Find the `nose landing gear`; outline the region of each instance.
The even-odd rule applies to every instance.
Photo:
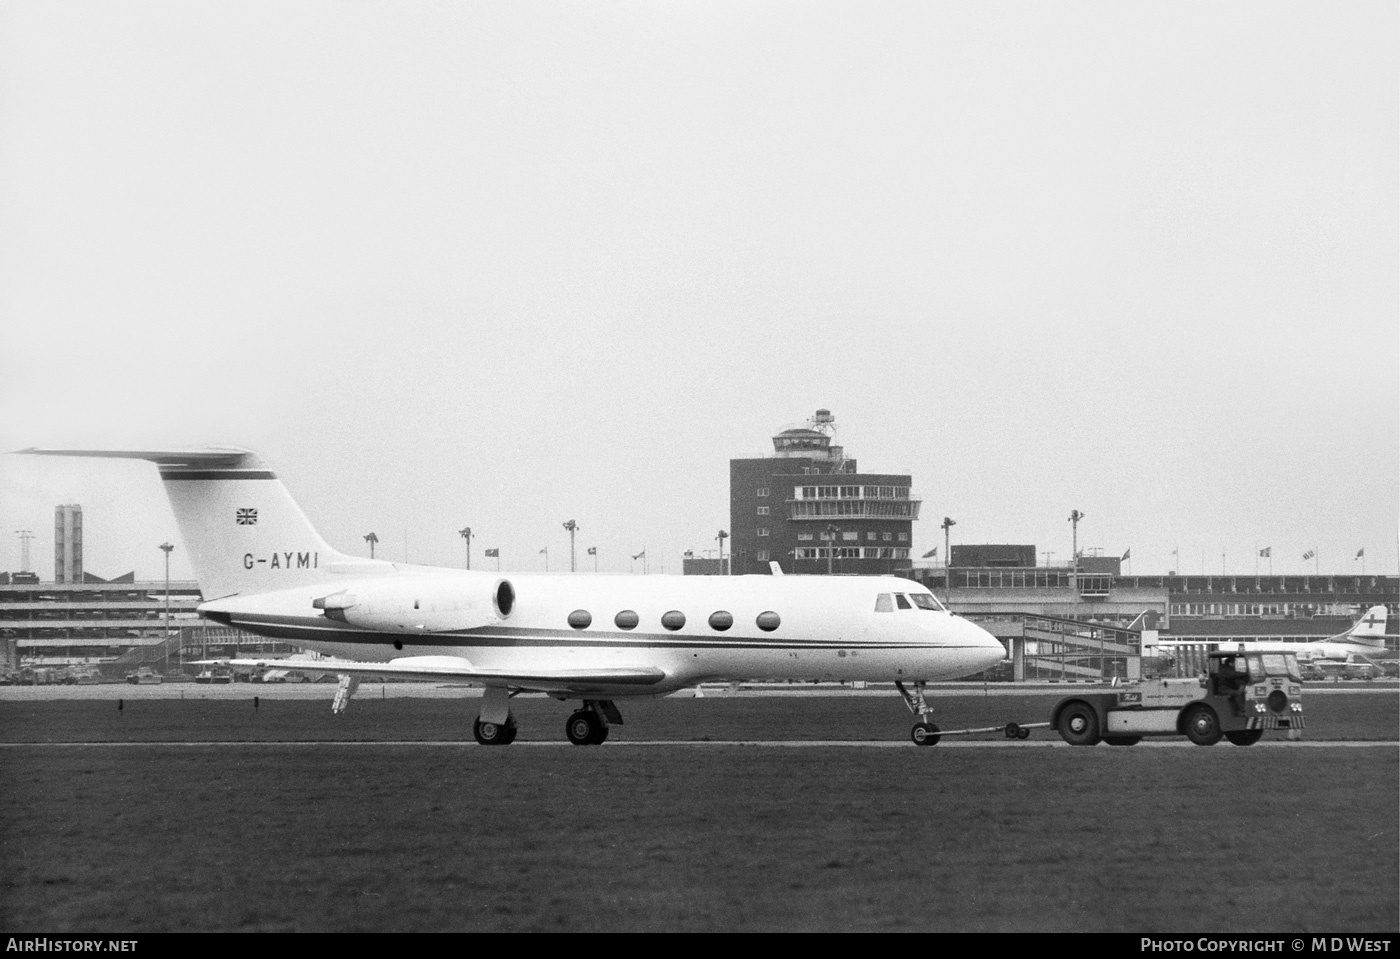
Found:
[[[909,710],[919,718],[911,730],[911,739],[917,746],[931,746],[940,742],[939,727],[932,722],[932,711],[924,696],[925,681],[916,681],[912,692],[899,680],[895,684]]]

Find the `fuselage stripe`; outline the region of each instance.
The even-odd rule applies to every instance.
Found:
[[[238,470],[234,469],[220,470],[190,470],[160,469],[161,480],[168,481],[177,480],[181,481],[194,480],[276,480],[275,474],[270,471],[262,470]]]

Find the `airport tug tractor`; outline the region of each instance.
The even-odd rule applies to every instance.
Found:
[[[1286,730],[1289,739],[1300,739],[1304,721],[1301,693],[1302,677],[1294,652],[1223,652],[1208,653],[1206,675],[1193,678],[1161,678],[1124,685],[1105,692],[1074,695],[1057,702],[1049,723],[1070,745],[1089,746],[1102,742],[1117,746],[1135,745],[1145,736],[1185,735],[1192,743],[1203,746],[1215,745],[1223,738],[1237,746],[1256,744],[1266,730]]]

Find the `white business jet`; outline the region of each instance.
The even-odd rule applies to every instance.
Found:
[[[601,744],[621,717],[614,701],[625,696],[658,696],[704,682],[758,680],[894,682],[917,719],[910,737],[921,746],[939,741],[924,694],[925,683],[975,674],[1003,660],[1005,649],[993,635],[945,609],[929,591],[913,581],[892,577],[763,576],[589,576],[508,574],[413,566],[337,553],[319,536],[278,479],[255,453],[237,447],[181,450],[119,451],[28,449],[27,454],[142,459],[156,463],[203,594],[198,612],[207,619],[338,657],[316,663],[341,679],[332,708],[342,711],[363,676],[465,681],[485,687],[473,734],[482,745],[507,745],[517,736],[509,698],[522,691],[583,702],[566,723],[566,737],[576,745]],[[279,660],[223,660],[226,665],[276,668]]]

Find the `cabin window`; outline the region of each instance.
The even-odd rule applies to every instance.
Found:
[[[759,614],[756,619],[757,626],[762,630],[771,632],[777,629],[781,622],[779,615],[773,611],[766,611]]]
[[[912,605],[903,593],[895,593],[894,596],[898,609],[912,609]]]
[[[720,610],[711,614],[708,620],[709,626],[716,631],[726,631],[733,625],[734,619],[732,614],[727,611]]]
[[[592,619],[591,614],[588,610],[579,609],[570,613],[567,618],[569,625],[575,629],[584,629],[591,625]]]
[[[685,615],[681,611],[672,610],[665,613],[661,618],[662,625],[667,629],[672,631],[681,629],[685,625],[686,619]]]
[[[892,595],[889,593],[882,593],[877,595],[875,607],[875,612],[890,612],[894,610]]]
[[[498,585],[495,597],[495,606],[503,618],[509,616],[512,610],[515,599],[515,592],[509,581],[503,581]]]
[[[630,630],[635,628],[639,623],[639,616],[635,611],[629,610],[624,610],[617,613],[615,617],[615,623],[618,628],[625,630]]]

